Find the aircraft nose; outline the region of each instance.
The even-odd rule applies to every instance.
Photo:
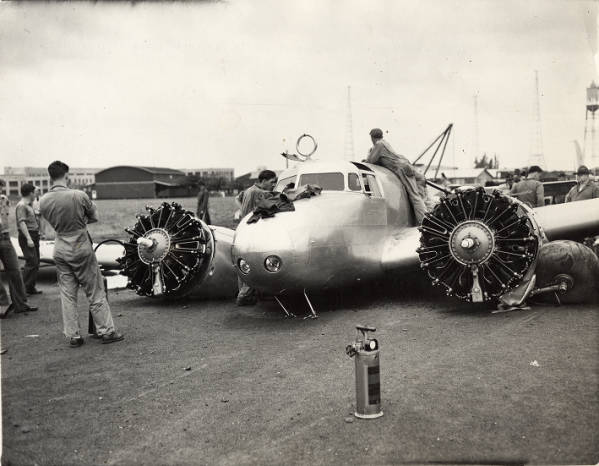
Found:
[[[283,228],[277,218],[260,219],[257,223],[247,224],[243,219],[236,232],[232,250],[232,257],[239,277],[248,285],[269,292],[278,293],[284,290],[291,271],[296,260],[294,246],[287,230]]]

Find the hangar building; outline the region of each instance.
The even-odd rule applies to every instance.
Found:
[[[186,175],[182,171],[168,168],[133,166],[115,166],[97,172],[95,176],[95,198],[100,199],[124,199],[147,198],[180,197],[189,195],[189,188],[183,185]]]

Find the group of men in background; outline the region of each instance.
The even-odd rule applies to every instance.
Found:
[[[526,173],[522,173],[518,170],[507,176],[506,182],[498,187],[503,192],[517,198],[531,207],[540,207],[545,205],[544,187],[541,178],[543,171],[539,166],[534,165],[530,167]],[[582,165],[577,169],[577,177],[576,184],[570,189],[565,198],[565,203],[599,198],[599,186],[591,178],[590,170],[586,166]]]

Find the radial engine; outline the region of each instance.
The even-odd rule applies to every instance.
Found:
[[[452,295],[467,301],[478,302],[502,299],[510,293],[520,294],[515,301],[522,302],[526,296],[549,292],[557,296],[578,288],[572,296],[584,297],[590,293],[583,289],[596,281],[597,267],[597,258],[591,250],[572,241],[548,241],[566,233],[570,236],[596,229],[596,212],[585,218],[582,209],[578,219],[571,215],[573,207],[565,205],[544,207],[536,212],[523,203],[496,190],[489,192],[480,187],[458,189],[445,196],[424,219],[420,228],[420,246],[417,250],[421,268],[425,270],[433,284],[444,287],[447,295]]]
[[[210,226],[176,203],[163,202],[157,209],[147,206],[147,215],[137,215],[137,223],[131,228],[124,229],[131,236],[125,243],[125,254],[119,261],[123,274],[128,277],[127,287],[143,296],[180,298],[189,296],[200,297],[232,297],[236,288],[236,275],[230,259],[230,252],[234,232],[226,228]]]

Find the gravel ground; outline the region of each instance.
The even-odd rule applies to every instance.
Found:
[[[126,341],[106,346],[90,339],[82,348],[70,349],[62,336],[58,291],[48,268],[40,286],[44,294],[31,300],[42,308],[35,314],[13,316],[1,322],[2,347],[8,350],[2,357],[3,464],[267,464],[516,463],[590,464],[599,462],[599,314],[594,306],[564,307],[536,307],[531,310],[492,315],[484,306],[474,307],[438,296],[415,281],[399,287],[369,287],[334,303],[322,297],[314,299],[322,314],[318,320],[284,319],[271,301],[252,308],[236,308],[232,302],[162,302],[139,298],[129,290],[110,293],[116,325],[127,334]],[[368,421],[352,419],[354,399],[353,361],[344,354],[344,347],[354,339],[356,323],[375,325],[380,343],[383,418]],[[88,325],[83,297],[80,312],[83,329]],[[301,302],[290,303],[298,312]]]

